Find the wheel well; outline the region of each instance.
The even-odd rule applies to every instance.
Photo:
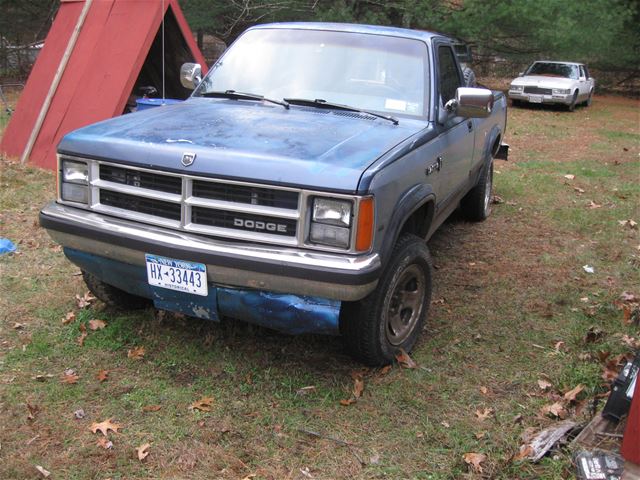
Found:
[[[429,230],[433,216],[434,210],[434,206],[432,201],[427,201],[427,202],[414,211],[405,221],[399,233],[399,235],[406,233],[414,234],[421,238],[425,238]]]
[[[497,154],[500,148],[501,142],[501,135],[498,135],[493,144],[491,148],[492,155],[494,158]]]

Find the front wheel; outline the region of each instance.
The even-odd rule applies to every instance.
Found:
[[[475,221],[482,221],[489,217],[491,209],[493,182],[493,157],[484,168],[476,184],[466,195],[461,202],[461,209],[463,214],[468,220]]]
[[[572,112],[575,110],[577,102],[578,96],[578,91],[576,90],[573,95],[571,103],[567,106],[568,111]]]
[[[83,270],[82,273],[83,278],[90,292],[97,298],[109,306],[121,310],[132,310],[145,308],[151,305],[151,301],[145,298],[131,294],[106,283],[101,280],[89,272]]]
[[[432,287],[432,264],[429,251],[424,240],[414,235],[405,234],[397,242],[377,287],[372,293],[360,301],[345,304],[341,313],[341,326],[347,348],[352,356],[366,364],[373,366],[387,364],[393,361],[400,348],[409,353],[414,346],[428,316]]]

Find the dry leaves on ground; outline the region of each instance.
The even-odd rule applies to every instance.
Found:
[[[84,344],[84,341],[88,335],[85,324],[81,323],[79,326],[80,335],[77,339],[77,343],[81,346],[85,345]]]
[[[149,443],[145,443],[137,448],[136,449],[137,456],[140,461],[142,461],[148,456],[150,452],[149,451],[150,445]]]
[[[484,408],[483,410],[477,409],[475,412],[476,417],[481,421],[485,420],[494,414],[494,409],[490,408]]]
[[[96,299],[91,293],[87,291],[83,296],[77,295],[75,296],[77,307],[81,309],[85,308],[91,305]]]
[[[64,372],[60,379],[61,383],[68,384],[73,384],[77,383],[80,377],[76,372],[75,370],[69,369]]]
[[[32,421],[34,421],[36,416],[40,411],[40,410],[39,406],[30,404],[27,400],[26,405],[26,406],[29,412],[28,417],[27,415],[27,420]]]
[[[102,369],[98,371],[96,375],[96,378],[99,382],[103,382],[107,380],[109,375],[110,371],[105,369]]]
[[[75,313],[73,311],[69,311],[61,321],[63,325],[66,325],[75,321],[76,317]]]
[[[354,383],[351,397],[348,399],[344,399],[340,400],[340,404],[344,406],[348,406],[357,402],[358,398],[360,398],[364,390],[364,381],[361,372],[355,371],[350,373]]]
[[[545,379],[538,379],[537,383],[539,387],[542,391],[546,391],[550,389],[552,387],[552,383],[549,381]]]
[[[408,354],[405,350],[401,348],[399,352],[397,353],[395,357],[401,367],[409,369],[413,369],[417,368],[417,364]]]
[[[145,347],[143,346],[137,346],[132,349],[128,350],[127,355],[128,358],[135,360],[142,360],[145,355]]]
[[[470,465],[474,473],[478,473],[480,474],[484,471],[481,465],[487,458],[486,454],[476,453],[465,453],[463,456],[464,462]]]
[[[149,406],[145,406],[142,408],[143,412],[155,412],[160,410],[162,406],[158,405],[147,405]]]
[[[564,393],[564,399],[569,402],[573,402],[576,401],[577,396],[586,388],[585,385],[579,384],[574,388]]]
[[[544,406],[541,410],[541,414],[555,418],[565,419],[568,415],[566,410],[561,402],[556,402],[549,405]]]
[[[106,437],[108,435],[108,431],[110,430],[117,433],[120,428],[123,428],[119,424],[113,423],[111,418],[110,418],[102,422],[96,423],[95,422],[90,426],[90,430],[94,433],[98,433],[96,432],[99,431]]]
[[[106,327],[106,322],[102,320],[97,319],[93,319],[89,321],[89,329],[93,331],[100,330]]]
[[[108,450],[113,448],[113,442],[104,437],[100,437],[97,442],[96,445],[100,447]]]
[[[214,401],[213,397],[202,397],[202,398],[194,402],[190,405],[189,409],[194,410],[198,410],[204,412],[210,412]]]
[[[51,473],[47,470],[42,467],[43,466],[37,465],[35,467],[38,472],[45,478],[46,478],[50,477]]]

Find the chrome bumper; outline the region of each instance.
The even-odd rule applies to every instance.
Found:
[[[52,202],[44,207],[40,214],[40,222],[54,240],[66,247],[135,265],[145,266],[145,252],[185,260],[207,264],[208,280],[214,284],[242,288],[246,288],[347,301],[359,300],[374,290],[380,274],[381,262],[378,253],[361,256],[330,254],[306,251],[298,249],[232,242],[195,235],[108,216]]]

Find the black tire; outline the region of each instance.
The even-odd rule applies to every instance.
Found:
[[[591,90],[587,99],[584,103],[584,106],[587,107],[591,106],[592,102],[593,92],[593,90]]]
[[[483,221],[490,216],[491,212],[493,181],[493,157],[483,169],[476,185],[465,195],[461,202],[461,209],[465,218],[471,221]]]
[[[132,310],[145,308],[152,305],[151,300],[134,295],[117,288],[104,282],[88,272],[82,270],[83,279],[89,290],[94,296],[110,307],[122,310]]]
[[[572,102],[567,106],[567,110],[571,112],[575,111],[575,109],[577,102],[578,97],[578,93],[577,89],[574,93],[572,100]]]
[[[389,364],[401,349],[410,352],[419,337],[428,316],[432,290],[432,263],[428,248],[424,240],[414,235],[404,234],[397,242],[376,288],[370,295],[357,302],[346,303],[341,313],[341,328],[348,351],[356,359],[370,366]]]
[[[522,101],[517,99],[512,99],[511,102],[512,107],[518,107],[522,106]]]

